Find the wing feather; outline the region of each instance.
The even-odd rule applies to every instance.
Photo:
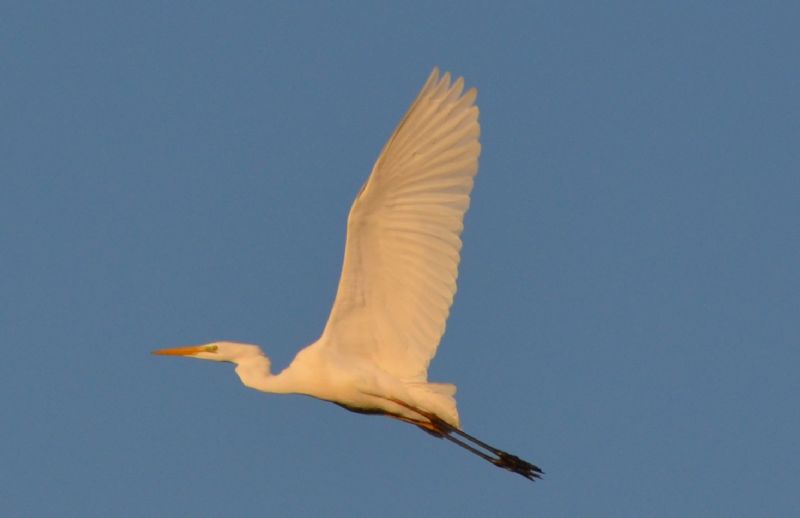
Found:
[[[451,83],[449,72],[441,76],[435,68],[417,97],[380,154],[371,174],[350,209],[343,268],[335,301],[320,342],[341,352],[362,357],[402,380],[426,381],[429,362],[434,356],[444,330],[456,289],[464,215],[469,206],[471,192],[480,154],[478,113],[475,88],[465,91],[462,77]]]

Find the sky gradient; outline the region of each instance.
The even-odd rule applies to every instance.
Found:
[[[800,375],[800,100],[800,8],[796,2],[508,2],[502,6],[468,1],[428,3],[288,2],[5,2],[0,10],[0,391],[0,513],[4,516],[376,516],[719,517],[788,516],[800,507]],[[229,366],[150,356],[151,349],[220,340],[260,343],[279,369],[323,331],[340,272],[347,211],[378,153],[434,65],[452,72],[479,89],[483,153],[465,229],[458,295],[430,379],[456,383],[464,430],[541,465],[547,477],[534,485],[402,423],[350,413],[307,397],[266,395],[244,389]]]

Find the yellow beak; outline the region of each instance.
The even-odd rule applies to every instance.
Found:
[[[163,349],[152,351],[152,354],[157,355],[185,356],[203,352],[208,352],[207,348],[203,346],[191,346],[187,347],[183,347],[175,348]]]

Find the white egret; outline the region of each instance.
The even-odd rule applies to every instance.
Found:
[[[463,92],[463,77],[452,82],[448,72],[441,76],[435,68],[380,154],[369,177],[358,194],[349,213],[343,267],[336,297],[326,326],[319,340],[299,351],[290,365],[277,375],[270,372],[270,361],[258,346],[229,342],[215,342],[204,345],[157,350],[153,354],[182,356],[236,364],[235,371],[245,386],[265,392],[303,394],[338,404],[351,411],[388,416],[416,425],[432,435],[451,441],[495,465],[534,480],[543,474],[538,467],[462,432],[452,384],[427,382],[427,371],[444,331],[456,288],[464,214],[468,208],[480,151],[478,113],[475,88]]]

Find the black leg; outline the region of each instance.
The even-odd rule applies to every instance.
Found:
[[[484,458],[488,460],[497,466],[521,475],[531,480],[539,479],[544,473],[539,467],[516,456],[494,447],[468,434],[457,428],[452,426],[435,416],[431,416],[432,422],[435,426],[447,432],[447,437],[451,437],[450,434],[456,434],[497,456],[497,459],[487,458],[489,456],[480,455]],[[474,449],[470,449],[475,453]]]
[[[521,475],[530,480],[540,479],[544,473],[539,467],[516,456],[494,447],[474,437],[447,423],[437,416],[415,408],[405,402],[393,399],[392,401],[426,418],[428,422],[416,421],[405,418],[400,419],[415,424],[432,435],[442,437],[493,464],[499,467]],[[495,456],[490,456],[474,446],[482,448]],[[457,435],[472,443],[472,445],[453,436]]]

